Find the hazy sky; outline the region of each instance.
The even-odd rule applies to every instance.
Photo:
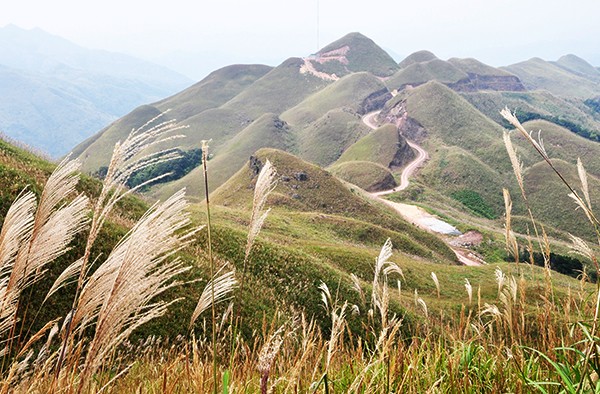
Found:
[[[196,79],[219,66],[234,63],[263,63],[275,65],[289,57],[307,55],[349,32],[358,31],[373,39],[379,45],[401,57],[422,49],[432,50],[439,58],[460,57],[475,57],[491,65],[505,65],[537,56],[553,61],[565,53],[574,53],[600,67],[600,0],[470,0],[418,0],[414,1],[352,0],[307,0],[303,1],[265,0],[165,1],[151,5],[149,0],[108,0],[89,2],[78,0],[4,0],[0,13],[0,26],[12,23],[24,28],[38,27],[87,47],[123,52],[163,63]]]

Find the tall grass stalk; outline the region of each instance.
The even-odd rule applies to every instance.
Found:
[[[277,172],[269,160],[267,159],[259,173],[254,187],[253,200],[250,222],[249,221],[248,232],[240,280],[239,298],[234,305],[235,311],[232,315],[233,321],[233,327],[231,341],[229,372],[233,370],[236,343],[238,336],[239,327],[242,323],[241,318],[243,295],[246,279],[246,274],[247,266],[254,243],[261,230],[264,223],[271,209],[264,209],[268,196],[275,188],[277,184],[276,179]]]
[[[210,207],[209,190],[208,173],[207,168],[209,141],[203,139],[202,144],[202,162],[204,179],[205,203],[207,218],[208,253],[210,268],[210,277],[214,279],[216,271],[212,250],[212,240],[211,235],[212,229]],[[217,325],[216,321],[215,288],[213,284],[210,288],[211,297],[212,327],[213,373],[213,394],[217,394],[217,352],[216,333]]]

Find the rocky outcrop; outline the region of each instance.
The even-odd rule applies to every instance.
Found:
[[[417,142],[423,141],[427,135],[425,128],[418,122],[414,119],[409,117],[405,105],[405,101],[400,101],[392,107],[387,109],[383,109],[379,116],[386,123],[391,123],[397,126],[399,134],[406,139]],[[405,140],[403,139],[405,144]]]
[[[370,185],[365,188],[366,191],[371,192],[376,192],[385,190],[389,190],[397,186],[398,186],[392,174],[388,173],[383,176],[384,177],[375,181]]]
[[[359,115],[363,115],[376,110],[383,108],[386,102],[390,100],[393,96],[386,87],[382,89],[377,91],[370,94],[367,98],[363,100],[358,110]]]
[[[398,148],[392,160],[388,166],[392,170],[404,167],[404,166],[412,161],[416,158],[416,155],[412,148],[409,146],[402,134],[402,130],[398,130],[399,134],[398,139]],[[385,190],[384,188],[380,190]]]

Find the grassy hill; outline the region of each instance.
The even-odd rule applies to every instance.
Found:
[[[467,74],[448,62],[436,58],[431,60],[419,62],[413,62],[407,65],[393,75],[390,79],[386,81],[386,85],[391,89],[398,89],[408,85],[419,85],[431,80],[435,80],[444,83],[448,83],[457,82],[462,79],[468,78]]]
[[[520,193],[517,188],[512,169],[502,141],[502,128],[471,105],[457,93],[436,82],[430,82],[405,93],[406,97],[397,97],[398,103],[405,103],[407,114],[426,129],[427,137],[423,145],[430,154],[431,158],[419,175],[421,186],[436,192],[423,194],[423,198],[436,206],[437,193],[470,205],[464,197],[476,194],[478,203],[487,216],[499,219],[504,209],[501,190],[508,187],[514,197],[514,215],[522,215],[526,213],[523,203],[518,197]],[[571,204],[551,191],[558,186],[555,179],[545,171],[539,171],[543,166],[537,153],[519,136],[515,134],[513,141],[523,162],[527,174],[526,185],[531,182],[539,204],[545,206],[535,216],[550,227],[571,231],[586,237],[593,236],[590,228],[582,229],[575,224],[581,219],[580,212],[574,212]],[[573,175],[575,159],[579,156],[590,166],[590,175],[595,176],[598,170],[593,157],[600,153],[600,145],[580,137],[561,127],[546,121],[525,122],[526,129],[535,131],[542,129],[542,137],[549,155],[560,160],[568,160],[571,164],[565,166],[567,173]],[[558,217],[564,218],[564,224],[560,225]],[[545,175],[537,177],[533,175],[538,172]],[[545,191],[537,194],[537,190]]]
[[[557,65],[574,73],[596,80],[600,80],[600,71],[596,68],[583,59],[577,56],[572,54],[568,54],[560,57],[555,63]]]
[[[326,82],[312,75],[300,73],[300,67],[304,64],[301,58],[290,58],[266,74],[225,104],[222,108],[236,110],[250,119],[254,119],[267,112],[279,114],[299,103],[305,98],[326,86]]]
[[[337,60],[326,61],[321,64],[314,62],[317,70],[332,73],[337,73],[338,77],[350,72],[356,72],[367,71],[377,76],[384,77],[391,75],[398,69],[398,66],[391,56],[370,39],[359,33],[350,33],[345,36],[324,47],[317,53],[317,57],[327,56],[330,52],[342,50],[344,54],[345,61],[341,62]],[[345,50],[346,46],[349,49]]]
[[[404,68],[416,63],[426,62],[438,59],[432,52],[426,50],[422,50],[413,53],[408,56],[399,63],[399,67]]]
[[[443,259],[454,260],[453,254],[441,240],[434,236],[418,229],[407,223],[387,207],[372,200],[359,191],[348,186],[326,171],[285,152],[274,149],[261,149],[253,155],[254,160],[245,165],[224,184],[211,194],[211,202],[228,208],[248,211],[251,205],[253,191],[252,186],[256,179],[256,171],[268,158],[277,170],[279,182],[268,204],[283,214],[290,211],[330,215],[322,218],[326,221],[335,220],[348,221],[350,229],[355,221],[374,224],[388,230],[392,230],[401,234],[404,241],[397,244],[400,249],[406,244],[407,251],[413,250],[422,256],[442,255]],[[344,227],[334,230],[345,232]],[[363,234],[368,239],[369,230]],[[311,234],[306,234],[307,239],[311,238]],[[432,242],[429,248],[426,242]],[[378,233],[382,230],[372,230]]]
[[[349,111],[345,108],[337,108],[327,112],[321,117],[307,126],[297,131],[297,144],[298,154],[301,158],[324,167],[329,165],[339,158],[340,155],[351,145],[363,136],[369,133],[370,129],[363,123],[359,114]]]
[[[210,172],[210,188],[215,188],[222,184],[239,170],[239,169],[256,150],[267,147],[285,150],[292,150],[295,145],[294,137],[291,133],[289,126],[274,114],[264,114],[224,144],[207,164]],[[204,191],[203,182],[202,167],[197,167],[184,177],[161,187],[155,192],[151,191],[155,196],[165,198],[183,187],[187,187],[187,189],[192,196],[203,196]]]
[[[582,99],[590,98],[600,94],[600,86],[598,83],[573,73],[556,65],[538,58],[532,58],[532,59],[505,67],[506,70],[518,76],[528,89],[544,89],[560,97],[568,97]]]
[[[487,65],[475,59],[471,58],[449,58],[448,62],[460,70],[466,73],[475,74],[481,76],[511,76],[514,75],[504,70]]]
[[[363,137],[344,152],[336,163],[340,163],[352,161],[366,161],[375,163],[387,168],[400,167],[413,159],[415,156],[403,137],[399,135],[397,128],[393,125],[387,124],[375,130],[371,133]]]
[[[386,89],[384,84],[377,78],[371,74],[364,72],[359,72],[347,76],[333,83],[319,91],[309,96],[301,102],[293,107],[282,113],[281,118],[292,125],[301,126],[312,123],[324,115],[329,111],[338,108],[343,108],[348,111],[361,114],[362,104],[372,93]]]
[[[170,110],[163,119],[176,119],[187,124],[204,124],[211,130],[218,128],[214,135],[220,135],[223,127],[227,128],[244,120],[229,111],[219,111],[218,107],[225,103],[255,81],[266,74],[272,68],[262,65],[233,65],[215,71],[201,81],[175,95],[150,105],[145,105],[137,108],[126,116],[118,120],[79,145],[73,150],[73,154],[82,158],[84,171],[93,171],[102,165],[106,165],[107,156],[112,152],[112,148],[117,141],[124,139],[131,130],[138,128],[148,121],[162,112]],[[196,147],[199,141],[188,138],[187,141],[179,141],[185,147],[189,146]],[[194,117],[203,114],[199,119]]]
[[[372,192],[384,190],[390,190],[398,185],[392,173],[388,168],[376,163],[369,161],[347,161],[333,164],[328,170],[334,175],[339,178],[358,186],[367,191]]]

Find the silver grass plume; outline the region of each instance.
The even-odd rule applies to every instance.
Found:
[[[221,273],[225,265],[215,275],[205,287],[200,297],[197,305],[192,315],[190,322],[190,328],[191,328],[199,316],[213,304],[213,290],[214,292],[214,303],[217,304],[228,299],[228,297],[237,285],[237,281],[235,278],[235,272],[234,270]]]
[[[514,148],[511,141],[509,133],[505,131],[503,134],[504,143],[512,165],[513,171],[517,180],[520,189],[523,196],[525,196],[524,184],[522,175],[523,169],[523,165],[518,157]]]
[[[507,251],[513,255],[517,263],[519,260],[519,250],[517,240],[515,235],[512,229],[512,202],[510,194],[507,189],[503,189],[503,193],[505,205],[505,240]]]
[[[245,261],[248,259],[250,252],[255,240],[261,229],[271,208],[264,210],[264,206],[270,193],[274,190],[277,184],[276,179],[277,172],[268,159],[266,161],[258,176],[255,187],[253,199],[253,206],[249,228],[249,230],[245,252]]]
[[[331,364],[331,361],[338,347],[339,340],[342,335],[344,327],[345,321],[345,315],[348,304],[349,303],[345,302],[340,308],[332,308],[331,313],[332,326],[331,327],[331,334],[330,338],[328,342],[327,351],[326,363],[325,368],[326,374]]]
[[[11,277],[16,277],[21,276],[14,269],[15,262],[20,249],[27,244],[30,239],[34,224],[34,214],[36,205],[35,196],[32,192],[23,192],[16,200],[9,209],[6,215],[0,234],[0,273],[2,276],[0,279],[0,300],[2,304],[0,307],[0,338],[6,340],[5,335],[12,327],[16,317],[17,304],[20,293],[14,285],[9,289],[9,282]],[[22,269],[17,269],[18,272],[22,272]]]
[[[351,273],[350,276],[354,290],[357,292],[363,305],[366,304],[366,300],[364,292],[361,286],[359,278],[353,273]]]
[[[596,261],[596,257],[594,253],[584,240],[569,233],[572,243],[571,252],[582,256],[587,258],[591,261]]]
[[[6,325],[11,319],[14,323],[15,316],[10,317],[11,313],[15,313],[19,297],[25,288],[32,285],[45,274],[47,265],[69,249],[69,245],[75,236],[84,229],[87,223],[87,213],[88,199],[81,194],[68,203],[63,202],[73,195],[79,179],[77,172],[80,166],[78,161],[65,158],[56,168],[50,176],[44,188],[36,211],[35,196],[29,192],[22,194],[13,205],[15,209],[9,209],[0,237],[0,294],[2,305],[0,315],[0,334],[6,329]]]
[[[585,200],[590,211],[592,210],[590,197],[589,192],[587,173],[580,158],[578,158],[577,161],[577,165],[578,175],[580,179],[582,186],[582,190]]]
[[[505,283],[506,277],[500,268],[496,268],[495,271],[495,276],[498,287],[498,297],[500,297],[503,288]]]
[[[327,284],[322,281],[321,280],[320,286],[319,284],[318,288],[321,292],[321,299],[325,308],[325,309],[328,313],[330,309],[330,306],[333,307],[333,302],[331,294]]]
[[[568,183],[564,177],[556,168],[553,164],[544,147],[541,137],[541,132],[538,133],[538,138],[537,142],[532,136],[531,133],[527,132],[522,125],[511,111],[506,108],[500,112],[502,116],[514,126],[536,150],[565,185],[569,190],[571,194],[570,195],[584,211],[591,223],[595,226],[600,225],[600,221],[595,216],[584,200],[579,195],[572,186]],[[583,175],[579,167],[584,168],[578,165],[578,171],[581,177]],[[584,189],[586,189],[586,185],[584,185]],[[584,182],[587,184],[587,180]]]
[[[436,274],[434,273],[436,272],[431,272],[431,277],[435,285],[437,293],[437,297],[439,300],[440,296],[440,284]]]
[[[284,328],[283,324],[276,332],[272,334],[262,347],[259,354],[258,366],[257,367],[261,375],[261,393],[267,393],[267,386],[268,380],[273,363],[280,349],[284,339],[282,335]]]
[[[420,297],[417,298],[417,303],[421,308],[422,309],[426,319],[428,318],[428,309],[426,304],[424,300]]]
[[[396,273],[403,277],[402,270],[394,263],[389,261],[389,259],[392,255],[392,244],[390,239],[388,238],[382,247],[378,256],[375,261],[373,282],[371,300],[373,308],[378,310],[381,317],[383,326],[387,325],[387,315],[389,302],[388,275],[392,273]],[[380,280],[383,273],[383,282]]]
[[[468,296],[469,302],[470,305],[472,302],[472,286],[469,281],[468,278],[465,278],[465,285],[464,285]]]
[[[165,313],[168,306],[177,300],[168,303],[163,301],[150,303],[157,295],[180,283],[171,279],[188,270],[178,259],[168,262],[167,259],[189,242],[196,231],[186,229],[190,223],[183,189],[162,203],[156,203],[138,222],[114,249],[107,259],[91,276],[82,290],[79,305],[73,317],[73,325],[80,331],[96,317],[95,335],[88,347],[82,374],[82,387],[90,376],[101,366],[103,362],[137,327]]]

